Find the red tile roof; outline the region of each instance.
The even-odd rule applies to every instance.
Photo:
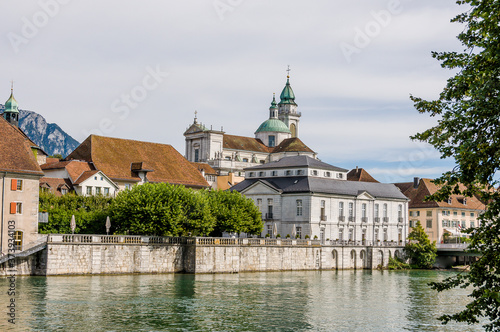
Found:
[[[451,195],[451,204],[446,201],[442,202],[430,201],[424,201],[425,197],[435,193],[439,190],[439,186],[433,183],[432,179],[423,178],[419,180],[418,188],[414,189],[413,183],[396,183],[395,185],[400,188],[404,195],[405,195],[410,199],[409,208],[435,208],[439,207],[444,208],[457,208],[466,209],[485,210],[485,205],[475,197],[467,197],[464,205],[464,196],[460,195]],[[460,190],[464,190],[466,186],[460,185]]]
[[[71,160],[67,161],[62,161],[54,163],[48,163],[41,165],[42,170],[61,169],[65,169],[68,173],[70,178],[73,183],[80,177],[82,173],[88,171],[95,170],[95,167],[91,164],[85,161]]]
[[[378,181],[371,176],[367,171],[362,168],[357,168],[352,170],[347,173],[347,180],[350,181],[370,182],[379,183],[379,181]]]
[[[82,173],[81,174],[75,182],[74,180],[74,184],[77,185],[78,185],[94,175],[95,174],[99,173],[99,171],[97,170],[91,170],[89,171],[85,171]]]
[[[208,175],[217,175],[217,173],[209,164],[205,163],[195,162],[191,162],[191,164],[195,167],[201,172],[201,170],[204,170],[205,174]]]
[[[104,173],[112,180],[130,181],[135,182],[140,180],[137,171],[132,171],[132,163],[143,163],[142,166],[147,165],[148,170],[153,170],[147,174],[148,182],[165,182],[173,184],[179,184],[191,187],[208,187],[208,183],[197,169],[170,145],[107,137],[91,135],[65,159],[68,160],[74,159],[92,162],[96,168]]]
[[[5,172],[21,173],[25,174],[44,175],[31,148],[35,144],[26,137],[23,132],[9,123],[2,117],[0,117],[0,171]]]
[[[261,140],[249,137],[230,135],[224,134],[223,139],[223,148],[227,149],[242,150],[258,152],[265,153],[269,153],[270,149],[263,144]]]
[[[40,183],[40,187],[50,188],[48,189],[57,196],[62,196],[61,189],[62,188],[67,187],[69,192],[70,191],[74,190],[72,185],[69,179],[55,178],[42,177],[39,181]]]
[[[299,138],[295,137],[294,138],[284,139],[279,145],[272,149],[273,154],[274,153],[285,152],[307,152],[314,153],[314,151],[312,150],[303,143]]]

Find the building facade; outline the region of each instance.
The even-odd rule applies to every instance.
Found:
[[[348,170],[333,166],[307,156],[285,157],[278,161],[251,167],[245,169],[245,180],[231,188],[254,200],[261,212],[264,225],[262,236],[288,236],[302,238],[307,236],[325,241],[360,241],[367,243],[380,244],[386,242],[404,244],[408,234],[408,200],[394,184],[356,181],[347,181]]]
[[[409,208],[409,224],[410,228],[415,226],[419,220],[430,240],[439,243],[444,243],[448,241],[459,241],[455,238],[466,236],[463,231],[468,228],[474,228],[479,226],[478,216],[485,211],[485,205],[475,197],[465,197],[461,195],[451,195],[447,201],[440,202],[432,201],[425,201],[425,197],[434,194],[440,189],[431,179],[422,178],[424,179],[414,178],[414,182],[400,183],[394,184],[410,199]],[[461,190],[466,189],[462,185]]]

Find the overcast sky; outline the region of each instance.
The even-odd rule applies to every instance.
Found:
[[[197,109],[199,121],[230,134],[254,137],[255,130],[268,118],[273,93],[279,95],[286,81],[286,67],[290,65],[290,80],[301,114],[299,137],[325,162],[347,168],[362,167],[382,182],[411,181],[414,176],[435,177],[454,166],[452,161],[439,159],[439,155],[429,146],[411,141],[409,136],[432,126],[436,119],[417,112],[409,99],[410,94],[425,98],[435,98],[453,73],[440,67],[439,62],[431,57],[431,51],[462,50],[456,36],[463,28],[449,19],[466,9],[451,0],[363,0],[355,1],[237,0],[143,1],[47,0],[31,1],[3,0],[0,5],[2,14],[1,34],[0,98],[8,99],[11,79],[20,108],[39,112],[49,122],[55,122],[81,143],[90,133],[170,144],[184,155],[184,131],[192,122]]]

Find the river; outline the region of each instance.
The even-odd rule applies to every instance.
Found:
[[[0,331],[240,331],[462,331],[482,331],[481,327],[452,323],[443,326],[436,318],[445,313],[453,313],[461,309],[467,302],[467,290],[460,289],[439,293],[430,289],[426,283],[443,279],[454,272],[442,271],[347,271],[330,271],[282,272],[200,275],[178,274],[152,275],[70,276],[44,277],[17,277],[15,281],[16,297],[8,296],[9,280],[4,278],[0,280],[0,304],[3,309],[0,319]],[[8,322],[7,309],[11,297],[15,299],[15,326]]]

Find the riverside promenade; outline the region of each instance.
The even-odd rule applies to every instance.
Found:
[[[14,263],[16,275],[76,275],[99,274],[160,273],[236,273],[241,272],[358,269],[374,269],[380,266],[385,267],[390,257],[401,256],[403,252],[403,246],[392,242],[373,243],[369,241],[327,241],[323,244],[318,240],[253,238],[171,237],[112,235],[88,235],[50,234],[40,236],[38,241],[10,258],[10,264]],[[0,262],[0,275],[7,275],[8,260],[5,256]]]

